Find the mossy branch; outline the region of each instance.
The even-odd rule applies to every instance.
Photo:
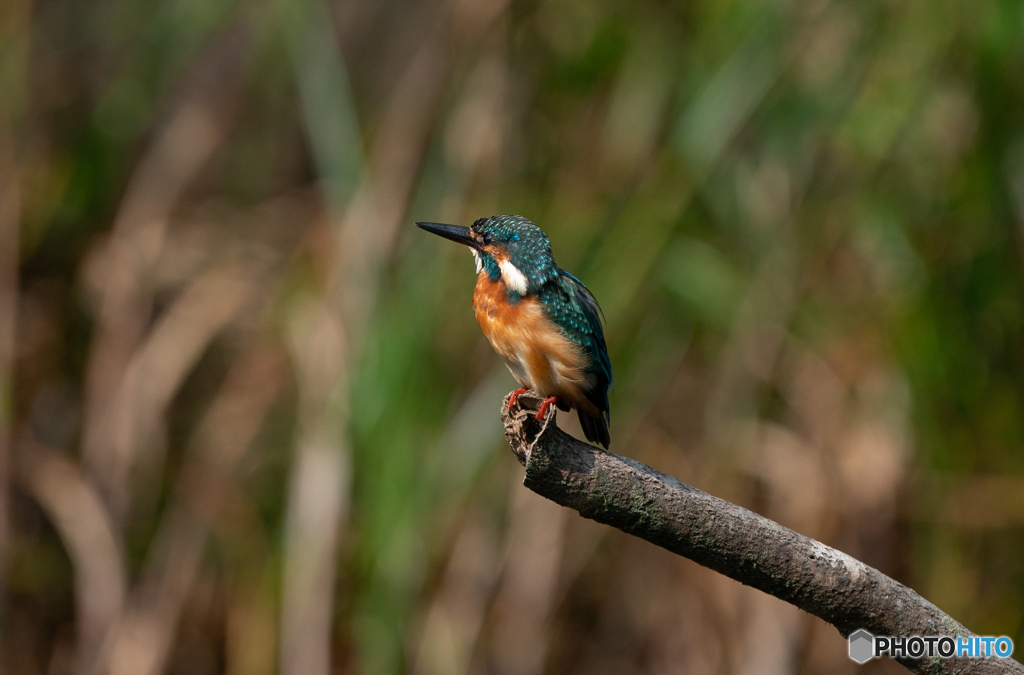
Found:
[[[911,589],[850,556],[741,507],[698,490],[641,463],[605,451],[571,437],[556,426],[553,407],[545,420],[534,420],[537,401],[524,394],[510,415],[507,396],[501,410],[506,436],[519,461],[526,469],[524,485],[538,494],[589,518],[650,542],[789,603],[834,625],[845,638],[861,627],[876,635],[897,636],[930,635],[973,636],[969,630]],[[995,657],[988,659],[896,659],[912,672],[928,674],[950,673],[1024,673],[1024,667],[1015,660]]]

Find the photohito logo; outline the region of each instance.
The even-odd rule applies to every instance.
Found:
[[[896,658],[911,658],[915,659],[940,657],[945,658],[959,657],[976,658],[990,657],[1009,658],[1013,652],[1013,641],[1007,636],[994,637],[911,636],[907,637],[875,636],[862,628],[849,635],[849,657],[861,665],[872,659],[885,655]]]

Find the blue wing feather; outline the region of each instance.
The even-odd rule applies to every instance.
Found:
[[[567,271],[559,269],[559,276],[554,283],[546,284],[539,294],[551,317],[567,335],[584,349],[590,357],[589,373],[594,383],[584,393],[601,413],[601,418],[595,419],[579,411],[580,422],[587,438],[608,447],[610,440],[608,428],[610,421],[610,407],[607,395],[613,384],[612,369],[606,346],[602,322],[603,314],[595,298],[580,280]]]

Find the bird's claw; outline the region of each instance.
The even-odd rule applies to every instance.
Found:
[[[510,411],[516,404],[518,397],[523,394],[528,390],[527,387],[521,387],[511,392],[508,407]]]
[[[556,403],[560,400],[560,396],[551,396],[544,399],[535,417],[536,420],[543,420],[547,412],[551,405]]]

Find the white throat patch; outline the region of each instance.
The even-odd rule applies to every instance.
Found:
[[[481,260],[478,251],[472,248],[471,248],[469,250],[473,256],[475,263],[476,273],[479,274],[483,268]]]
[[[508,288],[525,296],[527,289],[528,283],[526,278],[520,270],[508,260],[504,260],[499,263],[499,267],[501,272],[503,281]]]

